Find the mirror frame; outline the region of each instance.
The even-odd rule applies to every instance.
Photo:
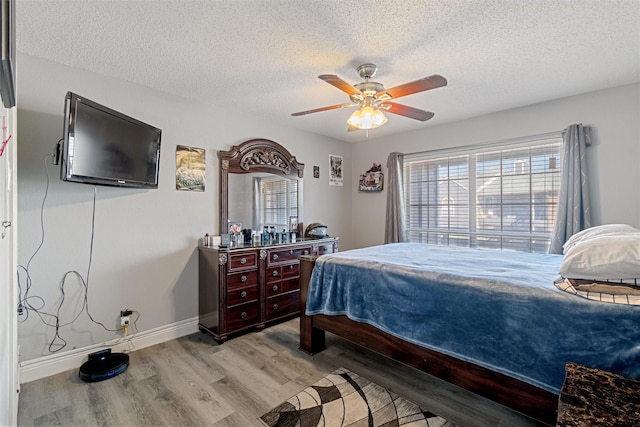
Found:
[[[217,151],[220,162],[220,190],[219,194],[220,210],[220,234],[224,234],[227,230],[229,201],[228,196],[228,174],[243,174],[255,172],[269,173],[294,179],[298,179],[298,231],[302,236],[303,224],[302,214],[303,210],[302,202],[303,196],[302,183],[304,164],[297,161],[295,157],[284,147],[272,140],[258,138],[245,141],[238,145],[233,146],[227,151]]]

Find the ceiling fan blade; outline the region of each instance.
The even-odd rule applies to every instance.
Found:
[[[390,107],[385,111],[395,114],[400,115],[421,121],[426,121],[430,119],[434,116],[434,113],[415,108],[400,104],[391,102],[386,102],[382,105]]]
[[[318,76],[321,79],[337,88],[350,95],[354,95],[361,94],[362,92],[335,75],[330,75],[326,74]]]
[[[304,115],[318,112],[331,110],[335,109],[352,107],[357,105],[359,104],[350,103],[347,103],[343,104],[339,104],[320,108],[309,110],[293,113],[292,112],[292,116],[300,116]]]
[[[349,125],[347,131],[350,132],[356,131],[360,130],[360,129],[354,126]]]
[[[392,98],[397,98],[415,93],[433,89],[447,85],[447,79],[437,74],[427,77],[378,92],[376,95],[379,99],[382,96],[387,95]]]

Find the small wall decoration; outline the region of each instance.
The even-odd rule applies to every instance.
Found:
[[[178,145],[176,149],[176,189],[182,191],[194,191],[203,192],[205,189],[205,177],[206,173],[205,150],[200,148]]]
[[[313,177],[315,178],[319,178],[320,176],[320,170],[319,166],[313,166]]]
[[[366,192],[378,192],[383,190],[384,174],[383,176],[381,165],[376,163],[373,163],[372,167],[363,174],[360,175],[359,186],[359,191]]]
[[[330,155],[330,185],[339,186],[343,186],[343,157],[335,155]]]

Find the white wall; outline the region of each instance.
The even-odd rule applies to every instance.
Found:
[[[305,164],[304,191],[304,223],[324,222],[333,234],[341,236],[341,248],[350,249],[351,193],[350,176],[345,177],[344,187],[328,186],[328,154],[341,154],[349,165],[351,147],[343,142],[290,129],[280,128],[259,120],[245,121],[241,115],[229,110],[210,107],[185,99],[25,55],[18,57],[19,72],[18,215],[19,236],[18,263],[25,266],[41,242],[40,211],[47,183],[44,167],[46,163],[50,179],[44,211],[44,243],[30,263],[29,272],[32,281],[29,295],[42,297],[46,304],[42,311],[53,312],[61,297],[60,285],[66,271],[75,270],[84,277],[88,271],[94,186],[59,181],[59,168],[51,165],[49,155],[62,135],[64,96],[69,90],[163,129],[159,189],[149,190],[97,187],[94,247],[89,286],[89,306],[91,315],[110,329],[117,329],[120,310],[126,308],[139,312],[138,330],[144,331],[198,316],[197,244],[205,232],[218,233],[218,151],[252,138],[266,138],[278,142]],[[177,144],[206,148],[206,192],[184,192],[175,190],[175,152]],[[50,354],[48,347],[54,336],[53,328],[45,326],[33,311],[19,326],[22,361]],[[59,331],[67,344],[64,351],[107,341],[116,335],[91,322],[83,313],[77,320]],[[82,308],[82,288],[76,277],[69,277],[65,284],[65,303],[61,312],[61,323],[68,323]],[[321,166],[321,179],[313,179],[313,165]],[[27,284],[21,273],[23,293]]]
[[[353,145],[351,173],[352,181],[356,182],[360,174],[370,168],[373,162],[381,163],[386,176],[386,161],[389,153],[394,151],[406,153],[492,142],[561,130],[574,123],[589,125],[593,127],[593,145],[587,149],[594,224],[611,223],[627,223],[640,228],[640,83],[580,95],[433,127],[384,139],[372,139]],[[361,193],[353,185],[352,232],[354,248],[384,243],[386,188],[380,193]],[[404,118],[391,118],[399,121]]]

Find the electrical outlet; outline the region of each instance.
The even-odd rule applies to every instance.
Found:
[[[128,327],[130,322],[130,315],[132,314],[132,310],[127,309],[120,311],[120,323],[122,328]]]

